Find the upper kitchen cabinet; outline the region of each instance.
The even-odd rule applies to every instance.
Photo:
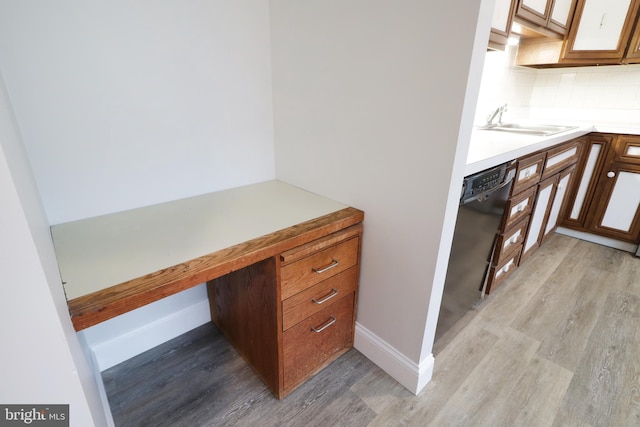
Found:
[[[618,0],[614,1],[602,0],[579,0],[577,4],[574,21],[563,49],[561,63],[578,64],[617,64],[622,63],[631,39],[633,28],[637,19],[640,0]]]
[[[507,43],[511,28],[514,10],[514,4],[516,0],[496,0],[493,16],[488,48],[496,50],[504,50]]]
[[[639,30],[635,27],[640,8],[640,0],[578,0],[575,7],[575,12],[571,21],[566,39],[562,40],[541,37],[522,41],[517,54],[516,65],[538,67],[584,66],[629,63],[640,63],[640,37]]]
[[[546,35],[558,38],[563,38],[568,33],[577,0],[518,0],[514,19],[518,22],[534,30]]]

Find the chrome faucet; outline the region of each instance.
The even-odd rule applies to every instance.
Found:
[[[488,115],[487,120],[487,121],[484,127],[488,128],[492,127],[499,126],[502,124],[502,117],[503,113],[507,111],[507,106],[509,105],[505,103],[505,104],[497,108]],[[497,115],[498,118],[497,123],[494,124],[493,122]]]

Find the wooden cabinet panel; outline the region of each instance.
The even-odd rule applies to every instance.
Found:
[[[616,140],[615,146],[613,147],[614,153],[613,161],[616,162],[635,164],[640,165],[640,136],[634,135],[621,135]]]
[[[528,217],[532,210],[535,202],[536,187],[534,186],[524,191],[515,196],[512,196],[507,203],[505,214],[503,221],[502,230],[508,230],[520,221]]]
[[[540,153],[525,157],[518,160],[516,175],[513,182],[511,194],[515,195],[523,190],[532,186],[538,183],[542,177],[543,167],[546,155],[546,152]]]
[[[638,243],[640,239],[640,135],[617,135],[593,134],[588,137],[588,147],[580,161],[576,175],[580,179],[567,196],[569,205],[562,216],[561,225],[575,230],[591,233],[626,242]]]
[[[555,0],[553,3],[552,9],[547,26],[549,29],[563,35],[567,35],[572,20],[577,1],[575,0]]]
[[[328,248],[295,262],[282,267],[281,272],[281,286],[282,298],[285,299],[332,276],[348,269],[356,265],[358,261],[359,240],[355,237],[337,245]]]
[[[581,145],[583,141],[582,139],[577,139],[553,148],[548,151],[544,165],[544,169],[542,175],[543,180],[563,170],[569,166],[574,164],[578,161],[580,152]]]
[[[565,207],[566,203],[566,195],[572,184],[573,177],[575,174],[576,166],[574,165],[561,172],[559,175],[557,184],[549,216],[544,227],[543,235],[541,239],[542,241],[552,233],[557,228],[558,222],[561,212]]]
[[[283,322],[283,330],[286,330],[308,317],[316,313],[334,301],[349,293],[355,292],[358,284],[358,270],[355,266],[348,270],[332,277],[287,299],[282,302]]]
[[[492,266],[489,268],[486,288],[485,293],[489,294],[494,290],[508,277],[515,271],[518,265],[522,247],[522,245],[519,245],[516,251],[512,252],[509,256],[504,259],[502,263],[496,266]]]
[[[610,64],[621,63],[627,48],[637,16],[640,0],[621,0],[608,2],[596,0],[579,0],[577,5],[573,24],[570,29],[568,37],[563,50],[561,63],[567,62],[577,64],[581,63],[590,64]]]
[[[519,22],[543,34],[558,38],[567,34],[570,23],[572,19],[576,4],[576,0],[519,0],[515,13],[515,19]]]
[[[493,260],[493,265],[498,265],[503,264],[506,258],[511,256],[515,251],[522,247],[526,234],[528,226],[529,218],[527,217],[503,233],[498,234],[494,251]]]
[[[514,10],[514,4],[516,0],[496,0],[494,8],[489,43],[489,47],[498,50],[504,50],[507,43],[511,28]]]
[[[539,247],[542,237],[542,232],[552,206],[553,199],[559,176],[555,175],[554,176],[540,183],[538,186],[536,201],[531,217],[527,234],[523,247],[520,262],[527,258],[533,251]]]
[[[283,335],[284,388],[286,392],[296,387],[307,378],[320,370],[349,349],[353,344],[354,310],[354,294],[350,293],[333,303],[329,306],[286,331]]]
[[[627,53],[623,62],[628,63],[640,63],[640,27],[636,24]]]
[[[640,239],[640,166],[620,163],[612,163],[603,171],[599,184],[599,192],[596,196],[595,210],[593,215],[591,231],[616,239],[637,244]]]
[[[279,340],[279,324],[280,310],[277,301],[276,262],[274,257],[228,274],[207,283],[212,320],[217,327],[234,346],[238,352],[262,379],[275,395],[280,383],[278,350]]]
[[[583,143],[582,152],[577,167],[575,184],[569,190],[567,194],[567,209],[563,214],[560,221],[560,225],[571,228],[583,231],[585,230],[587,216],[590,204],[596,189],[598,178],[606,160],[606,156],[613,141],[613,136],[600,134],[590,134]]]

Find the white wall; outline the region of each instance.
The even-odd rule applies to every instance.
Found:
[[[94,2],[71,0],[0,1],[0,62],[50,223],[54,224],[261,181],[274,178],[268,2],[251,0],[168,0],[160,3],[151,0]]]
[[[50,225],[275,178],[268,4],[267,0],[213,0],[204,2],[195,0],[85,2],[73,0],[0,1],[0,64]],[[81,335],[96,353],[98,367],[104,369],[182,333],[209,320],[206,290],[201,286],[87,330]]]
[[[493,2],[477,2],[462,7],[456,2],[341,0],[329,1],[271,0],[272,57],[277,178],[363,209],[365,219],[356,347],[415,392],[424,385],[420,380],[430,376],[431,350],[457,206],[462,170],[466,157]],[[479,26],[479,37],[474,41]]]
[[[0,198],[2,205],[0,212],[0,265],[2,280],[0,287],[0,340],[2,347],[0,354],[0,401],[4,404],[70,404],[71,426],[107,425],[107,417],[101,404],[99,387],[92,375],[89,361],[85,356],[69,319],[66,302],[61,286],[48,226],[26,155],[23,148],[2,78],[0,73]]]

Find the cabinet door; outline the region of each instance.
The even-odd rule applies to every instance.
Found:
[[[552,202],[555,192],[558,179],[558,174],[542,182],[538,185],[538,189],[536,201],[531,217],[527,234],[521,255],[520,262],[522,262],[539,247],[543,234],[542,234],[552,206]]]
[[[618,63],[622,61],[636,18],[640,0],[619,0],[615,1],[603,0],[578,0],[574,21],[571,27],[566,45],[563,52],[563,60],[573,60],[568,62],[578,62],[583,61],[593,63]]]
[[[612,143],[613,137],[609,135],[594,134],[589,136],[583,148],[576,172],[576,176],[579,181],[570,188],[567,195],[567,208],[562,214],[561,226],[570,228],[582,231],[586,231],[586,221],[591,200],[596,190],[598,179],[606,160],[606,155]]]
[[[565,204],[567,191],[570,187],[576,169],[575,165],[568,168],[560,173],[549,215],[545,225],[542,240],[549,236],[556,229],[561,212]]]
[[[517,0],[496,0],[493,16],[489,43],[489,47],[494,49],[503,50],[507,43],[510,32],[514,10],[514,2]]]
[[[603,171],[599,184],[599,192],[594,196],[595,210],[591,228],[594,232],[612,238],[633,243],[637,243],[640,238],[640,166],[613,162]]]
[[[550,14],[553,1],[551,0],[519,0],[515,15],[516,16],[536,25],[543,27],[547,26],[548,19]]]
[[[549,29],[562,35],[566,35],[568,32],[576,5],[576,0],[555,0],[553,4],[547,25]]]
[[[632,135],[623,135],[618,137],[614,146],[614,157],[613,161],[618,162],[640,165],[640,136]]]
[[[633,33],[629,48],[624,61],[626,63],[640,63],[640,27],[637,25]]]

